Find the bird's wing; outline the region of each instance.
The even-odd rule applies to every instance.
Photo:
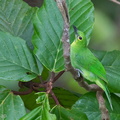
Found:
[[[79,50],[79,54],[76,54],[75,56],[77,64],[79,63],[79,66],[82,68],[86,69],[86,70],[91,72],[96,75],[100,78],[106,82],[107,82],[106,73],[106,72],[102,64],[101,63],[93,54],[88,48],[83,48],[85,49]]]

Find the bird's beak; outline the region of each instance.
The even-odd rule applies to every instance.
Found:
[[[79,35],[78,34],[78,30],[76,26],[73,26],[75,35],[75,36],[77,39]]]

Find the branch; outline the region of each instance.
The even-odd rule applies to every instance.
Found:
[[[19,92],[21,91],[16,91],[12,90],[12,92],[16,95],[26,95],[32,93],[34,91],[31,89],[26,90],[28,91]]]
[[[62,71],[58,73],[54,78],[52,82],[53,83],[57,81],[55,80],[57,80],[61,77],[59,76],[63,76],[61,75],[66,71]]]
[[[76,79],[76,80],[80,86],[84,88],[88,91],[102,91],[102,90],[98,85],[94,84],[90,84],[90,86],[86,81],[85,83],[84,78],[81,77],[81,78]],[[79,81],[79,79],[80,79],[80,80]]]
[[[120,2],[116,0],[109,0],[115,3],[120,5]]]
[[[66,65],[65,63],[65,66],[67,71],[70,71],[75,79],[79,77],[80,77],[79,71],[74,69],[71,64],[70,57],[70,50],[69,35],[69,17],[67,8],[65,0],[56,0],[57,4],[58,7],[63,17],[64,21],[64,27],[62,39],[63,45],[63,53]]]
[[[103,91],[97,91],[97,94],[96,94],[99,104],[99,108],[101,111],[102,117],[101,115],[102,119],[103,120],[109,120],[110,119],[109,116],[107,108],[106,110],[105,102],[103,96]]]
[[[50,94],[49,93],[51,92],[53,85],[53,81],[55,77],[55,73],[53,72],[51,72],[51,76],[50,79],[46,84],[46,93]]]
[[[60,104],[57,98],[52,90],[51,89],[50,94],[54,100],[56,104],[56,105],[60,105]]]

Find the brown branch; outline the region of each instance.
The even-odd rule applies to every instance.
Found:
[[[120,5],[120,2],[116,0],[109,0],[115,3]]]
[[[66,1],[64,0],[56,0],[57,4],[58,7],[63,17],[64,22],[64,26],[62,39],[63,45],[63,54],[65,61],[65,66],[67,71],[70,71],[74,78],[78,83],[78,84],[86,89],[86,90],[91,91],[98,91],[98,93],[102,91],[100,87],[94,84],[90,85],[85,82],[83,78],[80,74],[79,70],[73,68],[72,63],[71,65],[70,54],[70,50],[69,35],[69,26],[70,28],[69,21],[69,16],[67,8]],[[108,120],[105,118],[109,118],[109,115],[105,113],[107,112],[102,108],[101,109],[101,104],[100,100],[101,102],[100,98],[103,98],[102,94],[98,94],[98,100],[100,105],[100,109],[101,111],[103,120]],[[103,101],[102,103],[104,104],[102,104],[107,111],[107,109],[105,105]],[[107,116],[102,115],[105,114]]]
[[[59,79],[57,78],[61,78],[59,77],[62,76],[65,71],[62,71],[58,73],[57,76],[56,75],[52,82],[55,83],[53,82],[57,82],[55,81]]]
[[[101,115],[102,113],[101,118],[103,120],[110,120],[108,111],[105,105],[105,102],[103,96],[103,91],[97,91],[97,92],[96,96],[99,103],[99,108],[101,111]]]
[[[60,104],[57,98],[52,90],[51,89],[50,94],[54,100],[56,104],[56,105],[60,105]]]
[[[48,93],[48,95],[51,91],[53,87],[53,81],[55,77],[55,73],[53,72],[52,71],[50,79],[46,84],[46,93]]]
[[[90,85],[86,82],[85,82],[83,77],[81,77],[77,79],[79,85],[84,88],[88,91],[102,91],[102,90],[98,85],[94,84],[90,84]],[[79,81],[79,79],[80,79],[80,80]]]
[[[63,45],[63,53],[65,61],[65,66],[67,71],[70,71],[75,79],[79,77],[80,77],[79,71],[73,68],[71,64],[70,57],[70,49],[69,34],[69,25],[70,27],[69,22],[69,17],[67,8],[65,0],[56,0],[57,4],[58,7],[63,17],[64,21],[64,27],[62,39]]]
[[[13,91],[12,89],[12,92],[16,95],[25,95],[29,94],[33,92],[33,89],[29,89],[26,91],[21,92],[19,91]]]

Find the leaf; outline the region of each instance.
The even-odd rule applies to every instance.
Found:
[[[69,0],[69,6],[70,22],[70,40],[72,43],[75,38],[73,27],[74,24],[78,29],[82,31],[86,34],[87,41],[89,44],[89,42],[93,28],[94,20],[94,7],[91,1],[89,0]]]
[[[101,113],[98,106],[98,102],[96,98],[96,94],[91,92],[92,93],[88,93],[84,95],[73,105],[72,110],[74,110],[82,112],[86,114],[89,119],[90,120],[100,120],[101,118]],[[108,100],[107,102],[107,98],[105,98],[107,108],[108,108],[110,116],[110,120],[119,120],[120,116],[120,111],[119,113],[120,109],[120,98],[113,94],[112,93],[111,99],[112,97],[113,111],[110,109],[110,106]]]
[[[66,109],[60,106],[55,107],[52,111],[52,113],[56,114],[57,118],[57,120],[88,120],[86,115],[84,113],[72,110]]]
[[[61,105],[66,108],[71,108],[72,105],[77,101],[80,96],[80,94],[73,93],[69,91],[62,88],[54,88],[52,89],[55,94],[55,95],[57,98],[60,104]],[[37,95],[36,97],[35,92],[30,93],[32,94],[24,95],[25,96],[21,95],[22,100],[23,100],[25,105],[27,109],[32,110],[40,105],[38,104],[36,104]],[[51,96],[50,94],[49,98],[50,106],[53,107],[56,105],[56,104],[52,97]],[[25,88],[21,88],[20,91],[26,91],[26,90]],[[40,91],[43,91],[41,88]]]
[[[32,45],[30,41],[33,33],[33,25],[31,21],[32,18],[35,13],[35,12],[37,8],[33,8],[28,5],[24,2],[22,1],[24,0],[0,0],[0,31],[8,32],[15,36],[18,36],[22,38],[27,41],[27,44],[31,47]]]
[[[40,106],[33,110],[29,113],[22,117],[20,120],[56,120],[56,116],[53,114],[52,114],[49,112],[50,108],[48,99],[48,95],[46,93],[42,92],[38,93],[37,93],[39,97],[38,97],[36,101],[38,102],[36,103],[41,105]]]
[[[32,41],[34,46],[34,52],[37,57],[44,66],[51,71],[58,72],[63,70],[64,68],[64,61],[62,55],[63,54],[62,49],[62,44],[60,40],[62,35],[63,23],[62,17],[60,13],[54,0],[45,0],[43,5],[42,6],[36,13],[34,17],[34,22],[33,20],[34,26],[34,33]]]
[[[26,114],[26,113],[23,101],[21,100],[20,96],[17,96],[13,95],[13,94],[9,89],[8,91],[5,87],[1,86],[0,87],[0,119],[3,120],[17,120],[22,117],[22,116]]]
[[[115,50],[115,51],[108,52],[102,51],[97,51],[93,50],[92,52],[94,53],[97,58],[98,56],[98,58],[104,66],[106,70],[107,74],[108,84],[109,87],[112,92],[120,93],[120,51]]]
[[[62,46],[61,39],[62,39],[63,27],[63,20],[61,14],[58,9],[56,3],[53,1],[55,0],[45,0],[43,6],[39,9],[37,11],[33,21],[34,25],[34,33],[32,41],[34,46],[34,52],[37,57],[44,66],[51,71],[56,72],[62,71],[64,68],[64,63]],[[71,0],[66,2],[69,4],[67,5],[71,7],[69,8],[70,18],[70,22],[71,26],[70,33],[70,38],[72,42],[74,39],[74,35],[72,26],[75,25],[86,34],[88,40],[89,40],[91,32],[92,32],[93,22],[94,17],[93,16],[93,5],[90,1],[91,0]]]
[[[0,32],[0,79],[7,80],[14,80],[29,81],[34,78],[38,75],[40,75],[42,71],[42,66],[41,68],[37,68],[41,66],[36,66],[36,61],[34,57],[28,48],[25,41],[18,37],[15,37],[7,33]]]

